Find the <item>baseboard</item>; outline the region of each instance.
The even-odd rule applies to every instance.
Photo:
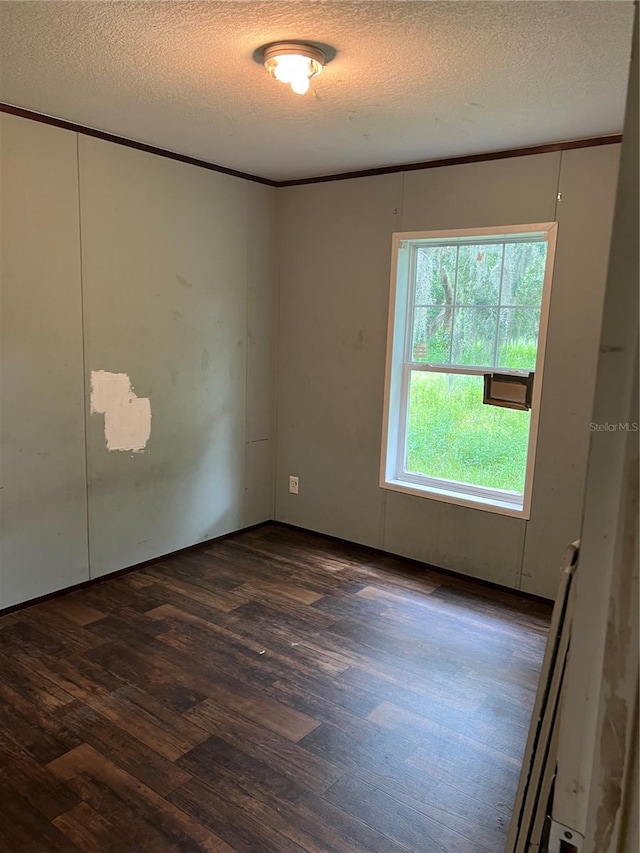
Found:
[[[277,520],[266,520],[256,524],[234,530],[220,536],[205,540],[110,573],[75,584],[16,604],[0,610],[0,618],[25,608],[51,600],[90,586],[116,578],[182,554],[205,549],[212,545],[243,533],[270,525],[302,532],[332,542],[355,549],[361,553],[400,559],[420,570],[432,571],[459,581],[464,580],[490,590],[505,592],[512,596],[552,607],[553,602],[543,597],[468,575],[391,552],[300,526]]]
[[[465,580],[469,582],[489,589],[506,592],[516,597],[552,607],[553,600],[538,595],[486,580],[411,558],[401,554],[366,545],[311,529],[277,520],[266,523],[294,530],[323,538],[330,541],[357,549],[364,553],[401,559],[419,569],[433,571],[457,580]]]
[[[229,532],[220,536],[199,542],[133,565],[122,569],[80,582],[28,600],[0,609],[0,618],[25,608],[51,600],[81,589],[124,575],[155,564],[160,561],[186,553],[205,549],[214,543],[219,542],[242,533],[257,529],[273,523],[271,519]]]

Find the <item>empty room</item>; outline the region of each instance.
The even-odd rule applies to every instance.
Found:
[[[259,2],[5,2],[0,10],[0,853],[164,853],[638,853],[638,9],[630,0]]]

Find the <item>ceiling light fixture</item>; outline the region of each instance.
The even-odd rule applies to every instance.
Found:
[[[271,75],[279,81],[290,85],[292,90],[298,94],[303,95],[308,91],[311,79],[319,75],[326,61],[325,54],[321,49],[306,43],[284,42],[263,47],[264,65]]]

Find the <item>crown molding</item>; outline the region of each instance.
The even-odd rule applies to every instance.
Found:
[[[622,134],[615,134],[476,154],[428,160],[339,173],[278,181],[234,169],[203,160],[62,119],[6,103],[0,101],[0,112],[57,127],[170,159],[276,188],[280,188],[374,176],[496,160],[620,143],[622,139]]]

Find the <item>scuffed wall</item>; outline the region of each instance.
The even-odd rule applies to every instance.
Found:
[[[601,316],[619,156],[619,144],[279,189],[281,239],[276,518],[553,599],[565,546],[577,538],[580,526]],[[516,225],[556,220],[559,224],[530,521],[380,489],[379,476],[392,232]],[[288,494],[288,475],[299,475],[300,495]]]
[[[553,818],[585,835],[583,853],[635,853],[637,846],[628,846],[637,830],[638,800],[630,792],[637,787],[638,639],[638,473],[639,469],[638,362],[638,271],[639,259],[638,168],[638,25],[637,18],[611,248],[600,340],[596,390],[592,418],[593,423],[616,425],[615,429],[597,430],[592,433],[585,494],[580,561],[576,577],[575,606],[571,645],[562,699]]]
[[[2,412],[2,523],[0,577],[0,609],[150,559],[272,517],[274,424],[275,189],[12,116],[0,116],[2,143]]]
[[[77,139],[73,133],[4,115],[0,117],[0,496],[0,608],[81,582],[89,577],[87,531],[81,283],[77,159]]]

